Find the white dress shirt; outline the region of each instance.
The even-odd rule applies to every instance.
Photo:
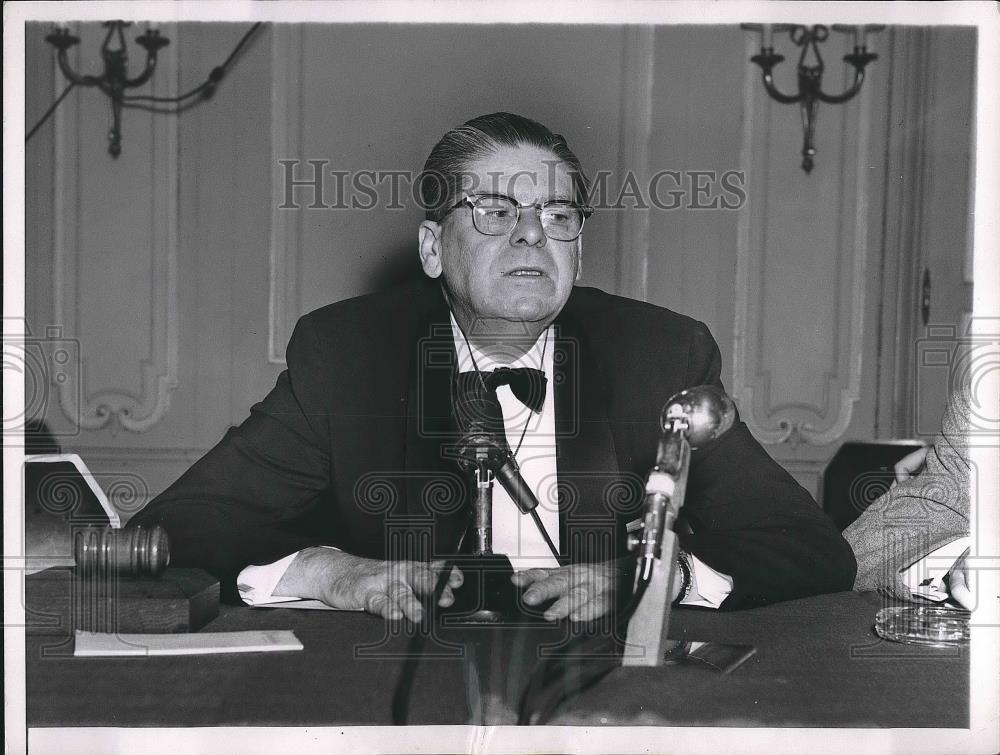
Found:
[[[459,372],[469,372],[477,368],[485,374],[501,366],[534,368],[544,371],[548,381],[544,404],[540,413],[534,413],[514,396],[509,386],[498,386],[497,394],[503,413],[506,438],[526,483],[534,492],[539,502],[537,510],[540,520],[553,544],[559,549],[559,517],[556,480],[557,476],[553,366],[554,347],[549,327],[527,352],[518,357],[502,338],[490,346],[469,346],[452,315],[452,328]],[[493,552],[508,555],[514,569],[553,568],[559,565],[531,517],[520,512],[503,487],[495,483],[493,487]],[[274,596],[273,591],[296,554],[294,553],[268,565],[246,567],[238,576],[238,587],[242,599],[250,605],[285,602],[298,599]],[[682,603],[717,608],[732,590],[731,578],[716,571],[691,555],[692,589]]]

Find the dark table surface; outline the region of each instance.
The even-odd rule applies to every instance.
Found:
[[[675,609],[671,621],[672,638],[755,645],[757,654],[729,676],[700,667],[618,668],[558,710],[554,724],[864,727],[968,727],[969,669],[967,650],[909,646],[882,641],[873,631],[874,614],[884,604],[877,595],[840,593],[732,613],[692,609]],[[73,658],[71,641],[52,636],[27,637],[27,726],[168,726],[392,724],[392,697],[402,672],[409,641],[406,628],[363,613],[222,607],[219,616],[202,630],[291,629],[304,645],[304,651],[171,657]],[[416,669],[408,706],[408,722],[425,724],[512,723],[511,712],[542,648],[566,639],[565,625],[524,629],[469,627],[444,629],[428,642]]]

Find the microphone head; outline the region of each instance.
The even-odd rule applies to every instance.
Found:
[[[684,433],[692,449],[700,448],[724,435],[734,425],[736,414],[735,405],[725,392],[713,386],[703,385],[681,391],[670,398],[661,412],[661,426],[665,432],[672,430],[674,419],[685,419],[689,427]]]
[[[506,443],[497,439],[495,434],[480,428],[473,427],[461,437],[455,449],[456,459],[460,467],[465,471],[476,467],[481,460],[485,461],[489,469],[496,471],[507,460],[509,453]]]
[[[484,386],[482,378],[476,373],[457,373],[452,391],[452,413],[456,428],[462,433],[486,431],[497,433],[503,437],[504,423],[502,409],[495,391],[491,391]]]
[[[501,406],[495,392],[485,388],[479,375],[475,373],[458,373],[453,387],[452,402],[452,414],[456,428],[461,434],[455,450],[459,464],[465,470],[476,465],[480,459],[485,459],[492,470],[498,468],[510,454],[504,431],[504,420]]]

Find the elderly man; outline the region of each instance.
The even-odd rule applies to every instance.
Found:
[[[287,347],[287,369],[250,417],[135,518],[141,524],[161,523],[171,535],[174,564],[202,566],[222,578],[224,595],[254,601],[307,596],[340,608],[362,608],[388,618],[419,619],[444,555],[455,552],[469,523],[469,486],[453,457],[456,435],[452,394],[464,374],[497,392],[505,433],[525,481],[540,500],[538,523],[520,514],[502,488],[493,492],[494,551],[509,554],[526,604],[551,602],[546,618],[590,619],[610,609],[628,522],[639,514],[643,479],[656,453],[661,405],[675,392],[700,384],[720,385],[720,351],[704,324],[664,309],[574,285],[580,270],[588,185],[578,160],[563,138],[536,122],[507,112],[478,117],[446,133],[428,157],[420,190],[428,213],[417,234],[424,281],[333,304],[301,317]],[[675,600],[728,610],[851,587],[856,570],[852,551],[807,493],[761,449],[741,422],[730,433],[692,454]],[[449,606],[463,576],[455,571],[439,602]]]

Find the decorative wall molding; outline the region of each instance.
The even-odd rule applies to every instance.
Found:
[[[623,180],[629,171],[646,170],[651,163],[650,150],[653,115],[653,91],[655,56],[655,26],[626,26],[624,33],[621,106],[619,175]],[[645,301],[648,295],[648,261],[650,250],[650,211],[617,212],[620,256],[619,261],[617,288],[621,295]]]
[[[151,317],[149,342],[150,358],[141,360],[141,388],[138,394],[114,387],[94,388],[86,384],[86,356],[76,364],[66,364],[62,380],[55,382],[60,408],[67,419],[84,430],[96,431],[115,421],[130,432],[146,432],[162,420],[168,410],[172,391],[177,387],[179,312],[177,290],[178,252],[178,118],[148,114],[152,147],[150,214],[152,240],[150,251],[152,266],[150,298]],[[81,149],[102,149],[101,144],[83,143],[80,93],[54,114],[53,234],[53,321],[66,338],[82,337],[79,313],[78,272],[83,253],[79,241],[80,206],[82,186]],[[152,79],[153,93],[161,97],[178,93],[179,68],[178,55],[161,53],[156,75]],[[126,128],[138,129],[142,121],[141,111],[127,110]],[[165,25],[160,28],[169,38],[177,40],[177,26]],[[80,71],[80,45],[72,50],[74,68]],[[54,77],[57,96],[66,84],[58,71]],[[128,292],[139,300],[145,298],[142,292]],[[115,323],[101,323],[100,327],[113,328]],[[87,334],[96,342],[97,334]]]
[[[284,169],[279,160],[301,158],[303,115],[302,87],[304,50],[304,30],[302,24],[276,24],[271,27],[271,166],[272,170],[269,257],[268,363],[285,365],[285,347],[291,334],[291,325],[298,315],[299,305],[298,271],[301,246],[301,213],[293,209],[282,209],[284,186]]]
[[[743,140],[740,160],[750,179],[750,201],[740,209],[737,237],[733,394],[749,427],[761,442],[772,445],[805,443],[819,447],[840,440],[850,424],[855,404],[859,401],[862,370],[868,230],[868,175],[865,169],[869,145],[873,85],[863,87],[853,108],[857,120],[848,123],[846,106],[839,106],[840,128],[855,131],[854,152],[841,162],[839,194],[844,265],[838,265],[838,279],[834,284],[842,296],[850,292],[849,304],[837,322],[830,323],[829,337],[835,345],[834,358],[823,376],[823,405],[817,405],[804,396],[784,396],[777,407],[770,394],[771,375],[783,365],[761,363],[768,331],[757,309],[769,296],[781,296],[781,291],[768,291],[766,240],[764,230],[768,215],[770,140],[766,129],[772,104],[763,91],[756,68],[746,65],[744,85]],[[757,52],[756,42],[746,35],[746,59]],[[814,419],[802,420],[802,414],[812,415]],[[848,329],[846,341],[842,336],[842,329]],[[759,102],[764,104],[763,112],[758,113]],[[851,277],[842,281],[845,270]],[[838,112],[831,107],[826,114]]]

